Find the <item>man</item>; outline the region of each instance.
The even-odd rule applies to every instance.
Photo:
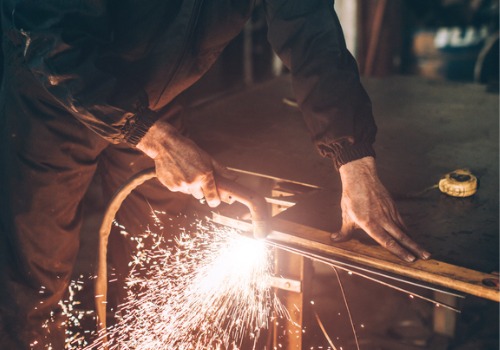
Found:
[[[132,174],[154,164],[160,182],[172,191],[189,194],[199,199],[204,197],[210,206],[217,206],[220,202],[213,174],[225,172],[210,156],[184,135],[179,124],[179,112],[174,99],[206,72],[229,41],[240,32],[252,10],[253,0],[58,1],[2,0],[3,47],[5,63],[1,110],[2,147],[0,235],[1,239],[0,344],[2,349],[63,348],[64,334],[57,304],[67,287],[78,249],[82,198],[98,166],[101,171],[104,189],[109,195]],[[403,222],[387,192],[376,176],[373,146],[376,130],[369,99],[360,83],[355,61],[346,49],[340,25],[329,0],[268,0],[264,2],[269,28],[269,41],[290,70],[296,97],[317,148],[323,156],[331,158],[342,179],[343,227],[334,239],[344,238],[356,227],[360,227],[385,247],[406,261],[430,256],[405,235]],[[132,198],[120,220],[128,225],[139,224],[140,201]],[[166,205],[153,184],[142,191],[151,203]],[[173,201],[170,210],[180,209],[182,201]]]

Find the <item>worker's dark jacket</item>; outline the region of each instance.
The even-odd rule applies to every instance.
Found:
[[[3,17],[4,39],[17,48],[21,58],[44,87],[76,118],[103,137],[114,143],[126,142],[135,146],[174,98],[207,71],[230,40],[238,34],[249,17],[254,4],[254,0],[110,0],[80,1],[28,0],[24,1],[4,0],[2,9]],[[348,161],[373,154],[372,145],[376,131],[369,98],[360,83],[356,63],[346,48],[339,22],[333,10],[332,0],[264,0],[269,29],[268,36],[273,48],[290,70],[295,94],[313,139],[322,154],[333,158],[337,167]]]

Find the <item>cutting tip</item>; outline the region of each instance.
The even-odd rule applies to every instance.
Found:
[[[253,228],[253,232],[254,238],[259,239],[264,239],[267,237],[270,232],[269,227],[267,221],[263,220],[254,220],[253,222],[252,220]]]

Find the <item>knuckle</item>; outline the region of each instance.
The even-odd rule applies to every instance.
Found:
[[[387,238],[384,243],[384,247],[388,248],[388,249],[397,247],[398,244],[395,239],[391,238]]]
[[[195,181],[201,183],[199,184],[207,185],[211,184],[213,181],[213,173],[210,171],[206,172],[203,172],[198,175],[195,180]]]
[[[402,234],[400,238],[399,238],[402,243],[405,244],[413,244],[413,241],[407,236],[403,234]]]
[[[187,183],[183,182],[182,183],[178,183],[172,184],[172,191],[175,192],[180,192],[189,194],[191,193],[191,189],[189,185]]]
[[[161,178],[159,178],[159,180],[163,186],[164,186],[169,190],[173,192],[176,192],[177,186],[173,183],[167,179]]]

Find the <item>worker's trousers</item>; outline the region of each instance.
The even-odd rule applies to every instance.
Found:
[[[64,349],[64,319],[58,304],[67,290],[79,249],[80,235],[83,215],[82,200],[95,173],[99,174],[105,198],[109,198],[114,191],[136,172],[154,165],[152,161],[136,150],[124,145],[112,145],[82,124],[54,101],[38,86],[30,72],[7,61],[4,77],[0,105],[1,152],[0,163],[0,349]],[[151,180],[130,195],[118,213],[117,221],[131,231],[140,230],[150,212],[151,207],[173,212],[183,210],[188,196],[170,193],[155,180]],[[115,246],[110,253],[115,252],[115,263],[125,265],[130,248],[127,243],[120,242],[120,235],[112,235],[111,242]]]

